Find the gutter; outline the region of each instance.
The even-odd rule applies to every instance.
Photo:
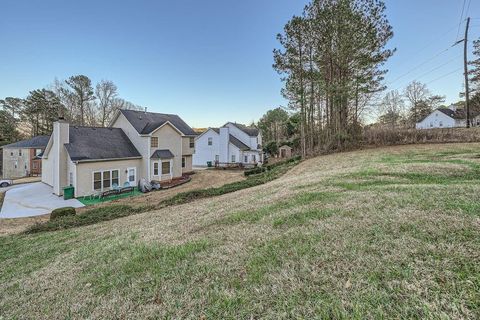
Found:
[[[142,159],[143,157],[141,156],[137,156],[139,157],[118,158],[99,159],[90,159],[71,161],[74,162],[76,164],[82,163],[99,162],[117,161],[128,160]]]

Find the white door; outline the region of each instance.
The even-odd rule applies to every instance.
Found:
[[[130,186],[135,186],[136,184],[136,168],[127,168],[128,172],[127,181],[129,182]]]

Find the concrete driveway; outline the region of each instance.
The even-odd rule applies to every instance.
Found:
[[[54,209],[67,206],[77,208],[85,206],[76,199],[66,200],[53,194],[52,187],[40,182],[33,183],[15,186],[10,187],[8,191],[5,194],[3,205],[0,212],[0,218],[16,218],[37,216],[49,213]]]

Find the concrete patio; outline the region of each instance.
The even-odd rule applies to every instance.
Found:
[[[23,185],[14,186],[6,192],[3,204],[0,213],[0,218],[19,218],[37,216],[47,214],[56,208],[65,207],[73,207],[77,208],[85,206],[82,203],[75,199],[65,200],[61,197],[54,195],[51,187],[41,182],[37,182]]]

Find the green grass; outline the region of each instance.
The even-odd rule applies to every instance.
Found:
[[[279,164],[267,171],[260,174],[248,176],[247,179],[240,181],[224,185],[220,187],[194,190],[181,193],[160,202],[156,205],[152,204],[136,207],[125,205],[111,205],[90,209],[78,215],[65,217],[36,224],[29,227],[26,231],[27,234],[51,231],[74,228],[98,223],[149,211],[187,203],[200,199],[208,198],[217,196],[264,184],[274,180],[286,173],[286,172],[299,163],[299,161],[288,161]]]
[[[218,198],[211,196],[221,194],[219,189],[180,196],[168,206],[152,214],[91,225],[87,227],[32,234],[0,237],[0,310],[5,319],[32,318],[253,319],[480,319],[480,229],[478,223],[480,213],[480,179],[476,171],[479,163],[464,150],[478,150],[479,144],[469,145],[406,147],[334,155],[308,160],[289,174],[276,181],[263,187]],[[92,216],[101,216],[97,222],[130,214],[128,206],[112,207],[98,211]],[[225,187],[222,192],[233,192],[239,185]],[[193,202],[190,206],[175,207],[171,204]],[[210,196],[210,201],[192,202]],[[265,182],[270,178],[258,175]]]
[[[115,200],[127,198],[141,195],[144,193],[140,192],[136,187],[132,193],[126,193],[117,195],[113,195],[105,198],[98,198],[84,197],[80,197],[76,199],[86,206],[90,206]]]

